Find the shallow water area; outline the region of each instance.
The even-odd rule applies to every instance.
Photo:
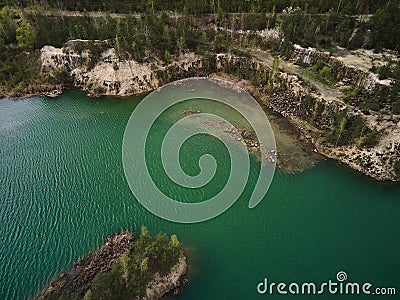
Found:
[[[138,231],[143,223],[153,233],[162,232],[175,233],[188,248],[191,266],[191,282],[178,299],[290,299],[290,295],[258,295],[256,285],[266,278],[275,282],[324,282],[335,279],[338,271],[345,271],[350,282],[371,282],[374,287],[395,287],[400,293],[400,241],[397,236],[400,229],[400,188],[398,184],[379,183],[332,161],[321,161],[315,166],[295,174],[290,174],[277,170],[271,186],[264,200],[254,209],[248,209],[248,201],[257,177],[259,163],[255,157],[251,157],[249,179],[243,194],[233,206],[217,218],[197,224],[179,224],[163,220],[144,209],[133,196],[125,179],[122,164],[121,145],[126,123],[141,97],[123,99],[111,98],[89,99],[82,92],[71,90],[56,99],[37,97],[13,101],[0,99],[0,299],[28,299],[47,284],[49,280],[88,252],[98,248],[109,235],[124,230]],[[161,165],[154,161],[152,174],[168,195],[183,199],[204,199],[217,193],[225,185],[230,168],[223,145],[216,139],[204,134],[184,144],[180,156],[182,167],[188,174],[196,174],[198,170],[198,156],[211,152],[219,163],[218,176],[204,189],[190,191],[173,186],[160,169]],[[155,128],[158,133],[152,137],[156,143],[175,118],[181,118],[185,109],[225,111],[211,104],[186,102],[178,105],[171,112],[175,117],[162,116]],[[324,294],[317,299],[330,299],[343,297]],[[345,295],[346,299],[363,299],[363,296]],[[380,299],[393,299],[397,296],[375,296]]]

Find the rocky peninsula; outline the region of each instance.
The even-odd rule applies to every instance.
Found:
[[[187,258],[181,245],[174,234],[170,239],[164,234],[158,234],[153,238],[143,226],[140,237],[135,240],[132,232],[123,232],[107,238],[106,242],[97,251],[88,254],[75,263],[70,270],[62,272],[44,289],[36,296],[36,300],[57,299],[94,299],[105,297],[109,299],[119,299],[130,298],[151,300],[160,299],[166,295],[178,295],[188,283],[186,275],[188,267]],[[149,245],[157,246],[153,253],[146,250]],[[160,253],[166,256],[162,259],[158,258]]]

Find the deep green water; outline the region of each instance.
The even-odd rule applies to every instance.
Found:
[[[227,212],[212,220],[197,224],[186,225],[167,222],[149,213],[134,199],[124,178],[121,157],[121,146],[125,125],[139,98],[93,100],[76,91],[69,91],[55,100],[38,97],[16,101],[0,99],[0,299],[26,299],[42,288],[56,273],[68,267],[84,254],[99,247],[107,236],[122,230],[138,230],[143,223],[153,232],[176,233],[189,249],[191,264],[191,283],[179,299],[304,299],[304,296],[258,296],[255,286],[266,277],[273,282],[322,282],[335,279],[337,271],[346,271],[350,281],[371,282],[376,286],[397,288],[397,295],[386,299],[398,299],[400,291],[400,185],[377,183],[347,168],[330,161],[324,161],[300,174],[290,175],[277,171],[267,196],[255,209],[249,210],[247,206],[252,187],[257,177],[257,161],[252,159],[252,171],[245,193]],[[223,160],[223,149],[218,141],[203,136],[186,145],[182,152],[182,163],[188,172],[196,173],[196,167],[190,167],[201,152],[210,151]],[[206,192],[213,195],[224,184],[227,167],[222,163],[220,175],[214,183],[215,189]],[[160,177],[155,180],[165,187],[167,194],[179,196],[181,190],[168,184]],[[346,299],[351,297],[325,294],[315,299]],[[374,296],[360,296],[356,299],[386,298]],[[166,118],[158,124],[167,126],[171,120]]]

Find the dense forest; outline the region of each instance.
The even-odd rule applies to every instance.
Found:
[[[341,0],[329,1],[304,0],[290,1],[268,0],[250,1],[228,0],[130,1],[105,2],[89,1],[25,1],[1,0],[0,19],[0,94],[26,86],[27,82],[37,84],[56,84],[66,79],[62,72],[55,77],[38,76],[38,50],[45,45],[60,47],[70,39],[108,40],[110,46],[114,47],[120,59],[133,59],[139,62],[161,59],[167,62],[174,56],[191,51],[199,54],[237,51],[243,53],[243,49],[255,47],[272,51],[279,55],[290,57],[293,44],[299,44],[304,47],[312,46],[324,50],[332,51],[337,46],[352,49],[365,48],[378,50],[383,49],[400,50],[400,1]],[[265,40],[253,32],[265,29],[277,28],[282,32],[284,40]],[[91,59],[94,65],[104,49],[97,43],[89,43]],[[385,73],[398,78],[398,67],[394,66]],[[82,10],[80,14],[64,14],[65,10]],[[251,32],[239,35],[235,33],[241,30]],[[111,15],[110,12],[123,12],[123,15]],[[361,17],[356,14],[374,14]],[[384,74],[386,70],[376,70]],[[227,31],[232,28],[233,35]],[[88,14],[94,10],[96,14]]]
[[[323,0],[222,0],[173,0],[169,1],[157,0],[121,0],[117,1],[75,0],[64,1],[46,0],[0,0],[0,6],[13,6],[23,8],[37,6],[67,10],[94,11],[105,11],[125,13],[136,12],[144,12],[150,8],[153,12],[165,10],[170,11],[182,12],[186,11],[191,14],[209,14],[218,12],[220,10],[230,13],[267,13],[281,12],[288,7],[298,7],[307,13],[312,14],[334,12],[348,14],[374,14],[378,10],[390,5],[393,0],[333,0],[329,1]]]

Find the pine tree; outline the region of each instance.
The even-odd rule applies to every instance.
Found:
[[[31,26],[30,22],[25,18],[21,18],[18,22],[18,26],[16,30],[16,35],[17,43],[18,47],[25,50],[34,49],[36,40],[36,33],[35,29]]]

